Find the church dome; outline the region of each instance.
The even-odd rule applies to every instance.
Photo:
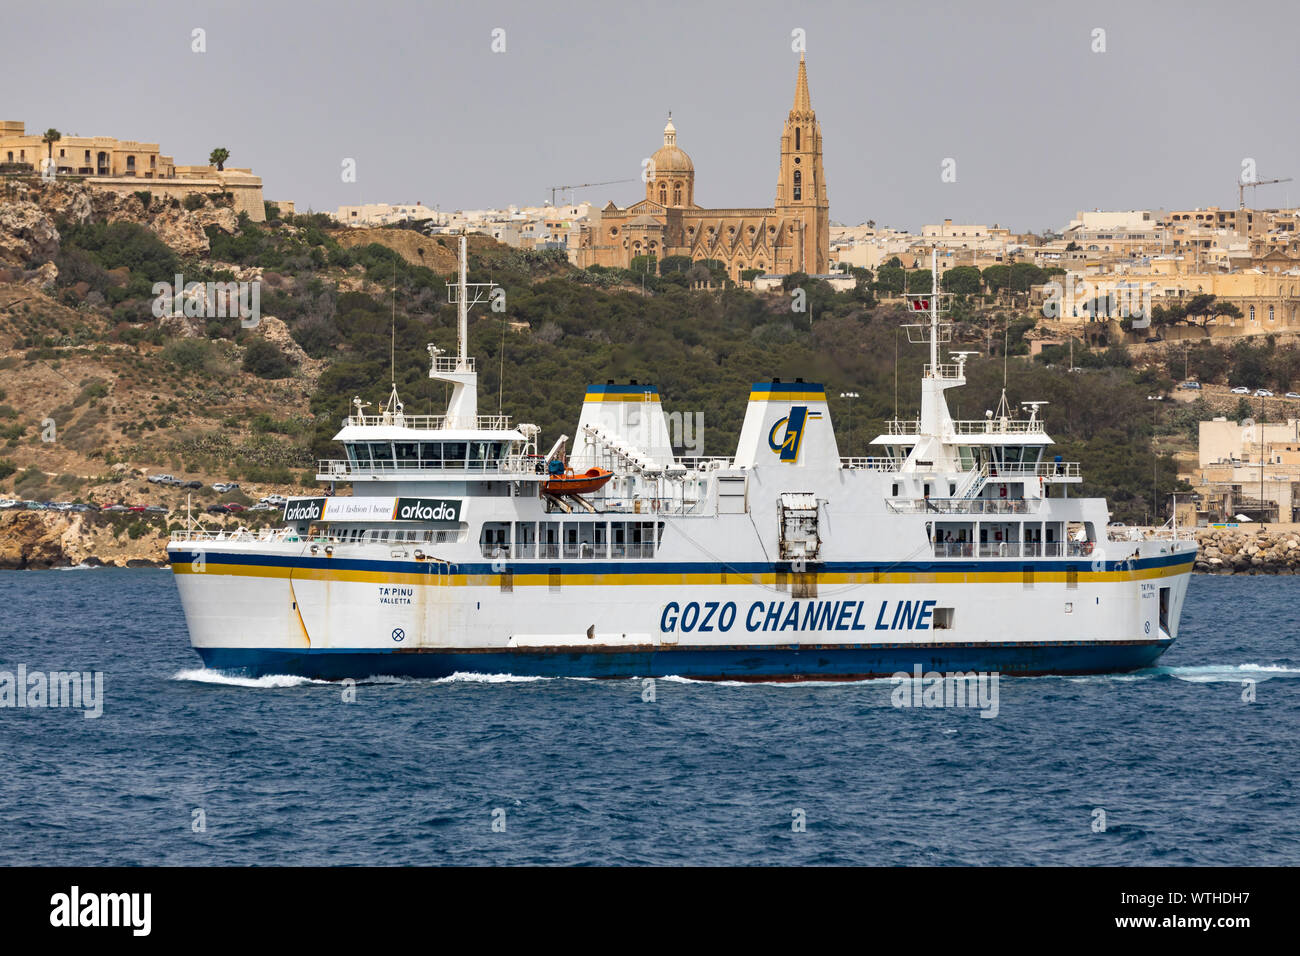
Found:
[[[670,116],[664,131],[664,145],[652,155],[652,160],[656,177],[664,173],[689,172],[694,172],[693,163],[688,154],[676,146],[676,130]]]

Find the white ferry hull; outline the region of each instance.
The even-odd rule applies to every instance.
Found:
[[[1074,674],[1127,671],[1150,666],[1174,641],[1195,550],[1136,561],[1100,562],[1058,560],[825,566],[818,569],[814,596],[806,585],[798,597],[787,584],[789,570],[778,565],[729,566],[596,561],[565,567],[557,580],[544,565],[463,565],[444,574],[428,563],[208,550],[202,556],[174,544],[171,557],[195,649],[210,668],[243,675],[292,674],[321,679],[378,676],[445,677],[457,672],[607,678],[670,676],[726,680],[841,680],[893,675],[920,666],[927,671],[993,671],[1009,675]],[[935,627],[934,610],[951,609],[951,627]]]

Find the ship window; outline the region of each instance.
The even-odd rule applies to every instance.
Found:
[[[420,444],[420,455],[421,461],[424,467],[436,468],[441,466],[442,452],[442,444],[439,442],[424,442]]]
[[[481,553],[486,557],[493,558],[510,557],[510,522],[485,522],[480,537]]]
[[[899,494],[899,483],[893,483],[892,486],[891,496],[896,498]]]
[[[516,558],[535,558],[537,541],[535,522],[515,522],[515,528],[514,549]]]
[[[382,443],[372,442],[370,445],[370,450],[374,465],[378,467],[389,465],[393,462],[393,449],[390,443]]]
[[[934,629],[952,629],[954,626],[955,614],[955,608],[942,608],[936,607],[933,611],[933,625]]]
[[[395,447],[396,459],[400,467],[412,468],[417,466],[419,457],[419,447],[418,443],[412,442],[396,442]]]
[[[443,459],[444,467],[453,468],[464,468],[467,450],[467,442],[445,442],[443,448]]]
[[[546,558],[560,558],[560,522],[539,522],[538,540],[540,551],[539,557]]]

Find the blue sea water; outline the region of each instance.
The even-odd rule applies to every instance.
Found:
[[[649,702],[639,681],[533,680],[464,675],[443,681],[373,681],[357,685],[355,702],[343,702],[343,686],[294,678],[228,679],[204,672],[190,647],[171,572],[155,570],[0,572],[0,669],[104,671],[103,716],[86,720],[77,710],[0,708],[0,864],[119,864],[1300,864],[1300,795],[1296,784],[1300,699],[1300,586],[1293,577],[1194,578],[1179,641],[1155,668],[1134,675],[1002,680],[998,717],[986,720],[973,710],[895,708],[889,680],[841,684],[713,684],[660,679]]]

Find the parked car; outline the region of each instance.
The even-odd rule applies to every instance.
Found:
[[[259,499],[261,503],[263,503],[274,506],[284,506],[287,502],[287,497],[277,494],[273,494]]]
[[[1198,381],[1190,380],[1180,383],[1178,388],[1182,389],[1197,390],[1201,390],[1201,385]]]
[[[205,509],[207,513],[214,514],[227,514],[231,513],[229,508],[227,506],[218,504],[210,505]]]
[[[237,490],[239,487],[238,483],[232,482],[219,482],[212,485],[213,490],[219,493],[226,493],[230,491]]]
[[[225,506],[229,512],[234,513],[241,512],[247,510],[244,505],[237,503],[229,503]]]
[[[163,506],[157,505],[146,506],[145,511],[149,513],[156,513],[165,514],[169,513],[169,509]]]
[[[260,512],[277,510],[275,506],[264,502],[260,502],[253,505],[247,510]]]
[[[22,505],[22,501],[15,499],[0,499],[0,510],[16,508]]]
[[[199,489],[203,487],[203,483],[198,480],[191,480],[183,483],[182,487],[193,489]]]
[[[146,506],[142,505],[136,505],[134,506],[128,506],[126,510],[130,513],[146,513]]]
[[[1254,392],[1255,397],[1274,397],[1274,393],[1271,391],[1266,389],[1260,388]]]
[[[1238,386],[1231,389],[1232,394],[1244,395],[1248,395],[1251,391],[1246,387],[1242,386]]]
[[[116,513],[125,512],[129,510],[128,506],[120,503],[115,503],[104,508],[103,511]]]
[[[156,484],[170,484],[178,480],[173,476],[169,474],[155,474],[147,477],[148,482]]]
[[[1300,399],[1300,393],[1293,392],[1289,392],[1285,393],[1285,397],[1289,399]]]

